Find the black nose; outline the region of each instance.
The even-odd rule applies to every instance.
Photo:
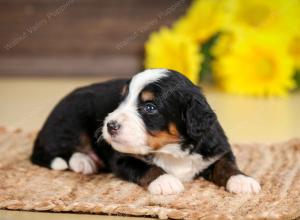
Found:
[[[120,129],[120,125],[117,121],[113,120],[111,122],[110,120],[107,124],[107,128],[110,135],[115,135],[117,134],[119,129]]]

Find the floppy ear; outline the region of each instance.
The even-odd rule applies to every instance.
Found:
[[[186,129],[188,136],[192,139],[196,141],[200,141],[205,139],[204,138],[210,133],[211,133],[214,126],[217,121],[217,118],[215,114],[207,102],[203,96],[202,98],[200,94],[194,94],[192,95],[191,95],[186,106],[185,117],[186,125]]]

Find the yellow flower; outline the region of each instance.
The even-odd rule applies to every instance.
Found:
[[[300,69],[300,34],[298,35],[296,35],[292,37],[289,45],[289,52],[293,59],[294,59],[295,65],[296,68]]]
[[[187,14],[177,21],[174,26],[174,30],[179,33],[185,35],[190,38],[200,43],[204,42],[207,40],[219,31],[225,19],[225,1],[221,0],[194,0],[187,13]]]
[[[300,13],[300,1],[298,0],[298,4],[294,4],[293,11],[295,13],[291,13],[291,14],[294,19],[296,23],[294,26],[287,31],[289,33],[284,32],[285,35],[288,35],[289,39],[289,43],[288,48],[290,54],[293,58],[295,63],[295,67],[299,69],[300,69],[300,21],[299,17]],[[296,15],[298,16],[293,16]]]
[[[202,57],[200,53],[200,49],[198,45],[190,39],[175,33],[166,28],[162,28],[159,32],[151,34],[151,35],[145,46],[146,57],[145,62],[145,68],[166,68],[175,70],[182,73],[189,78],[192,82],[197,83],[199,78],[200,70],[200,66],[202,61]]]
[[[243,0],[231,0],[231,11],[229,21],[227,24],[227,30],[233,30],[241,28],[245,29],[249,29],[256,32],[261,30],[276,31],[274,32],[293,29],[296,27],[299,14],[297,10],[300,6],[300,2],[297,0],[254,0],[249,1]]]
[[[287,94],[287,92],[295,87],[295,83],[293,80],[294,69],[293,68],[293,62],[287,51],[287,47],[285,43],[282,42],[280,38],[271,34],[268,35],[265,33],[262,35],[257,34],[253,35],[249,34],[237,39],[228,54],[224,54],[218,58],[214,65],[215,76],[220,85],[225,91],[236,94],[260,96],[283,96]]]
[[[213,56],[217,57],[221,56],[230,52],[231,48],[232,45],[234,44],[235,36],[234,34],[229,32],[230,33],[224,33],[220,35],[215,43],[212,47],[211,52]]]

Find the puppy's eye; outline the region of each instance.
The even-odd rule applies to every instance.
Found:
[[[148,114],[154,114],[158,112],[156,111],[158,111],[156,106],[152,103],[146,103],[143,108],[144,112],[146,112]]]

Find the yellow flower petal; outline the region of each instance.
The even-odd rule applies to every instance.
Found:
[[[231,4],[231,10],[226,28],[224,29],[233,31],[240,28],[244,29],[248,29],[255,32],[263,30],[266,31],[281,32],[285,30],[290,31],[296,28],[299,28],[299,18],[298,20],[300,6],[300,2],[297,0],[253,0],[249,1],[241,0],[228,0]]]
[[[260,96],[283,96],[290,90],[294,88],[295,84],[293,80],[294,69],[293,66],[293,61],[290,55],[288,54],[286,44],[282,42],[279,38],[271,34],[268,35],[265,33],[261,35],[257,34],[253,35],[249,34],[248,37],[238,38],[234,43],[229,53],[219,56],[214,64],[215,77],[223,89],[228,92],[236,94]]]
[[[159,32],[151,34],[151,35],[145,46],[146,57],[145,62],[145,68],[166,68],[175,70],[182,73],[189,78],[192,82],[197,83],[199,79],[200,70],[202,59],[199,46],[194,42],[190,39],[175,33],[166,28],[162,28]]]
[[[292,57],[294,59],[295,65],[296,68],[300,69],[300,34],[298,35],[292,36],[289,44],[288,49],[289,53]]]
[[[186,36],[200,43],[207,41],[211,37],[219,31],[225,19],[226,12],[225,1],[223,0],[194,0],[192,4],[188,10],[187,14],[181,18],[175,23],[174,28],[176,32]]]

